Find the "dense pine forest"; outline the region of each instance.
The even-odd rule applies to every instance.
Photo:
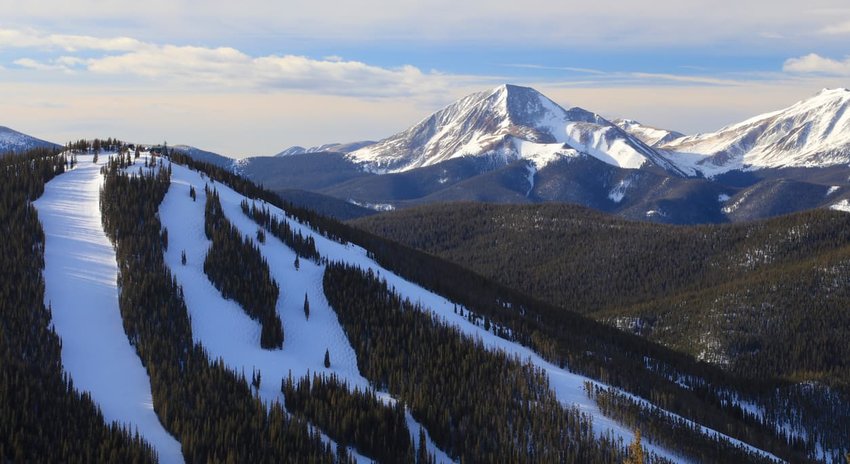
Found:
[[[153,450],[130,430],[105,423],[103,417],[88,395],[79,394],[63,371],[60,353],[61,342],[51,326],[50,307],[45,307],[42,271],[44,264],[44,235],[32,202],[43,193],[45,183],[72,166],[73,158],[42,149],[36,149],[25,154],[0,156],[0,227],[3,238],[0,242],[0,375],[0,458],[5,462],[119,462],[136,463],[155,461]]]
[[[850,316],[846,286],[835,284],[848,278],[847,263],[850,256],[850,216],[838,212],[812,211],[754,223],[721,226],[673,227],[625,221],[577,207],[561,205],[521,206],[459,204],[399,212],[359,221],[357,225],[462,264],[477,272],[553,304],[605,320],[675,348],[726,364],[731,370],[760,378],[782,376],[792,380],[822,380],[837,386],[850,386],[850,347],[845,343]],[[710,340],[701,335],[708,329],[713,334]],[[827,331],[816,330],[818,326],[832,328]]]
[[[335,450],[304,422],[290,416],[276,403],[269,408],[252,395],[247,379],[228,370],[221,361],[211,362],[203,348],[193,342],[188,313],[179,288],[163,260],[161,227],[157,214],[158,207],[170,185],[170,169],[166,166],[152,167],[131,176],[122,170],[132,162],[129,155],[112,160],[106,168],[101,200],[105,229],[115,244],[119,266],[120,306],[127,334],[137,350],[150,376],[155,409],[165,427],[181,441],[185,462],[349,462],[345,449]]]
[[[302,415],[312,423],[318,426],[337,442],[352,445],[362,454],[379,462],[391,463],[416,462],[426,464],[432,459],[427,450],[420,450],[414,455],[415,447],[411,442],[410,435],[405,418],[404,405],[397,401],[394,406],[387,405],[379,399],[374,391],[354,389],[334,376],[329,377],[314,375],[312,379],[308,376],[295,381],[290,377],[283,381],[281,388],[285,398],[285,405],[288,411],[297,415]],[[420,453],[426,457],[424,461],[419,459]]]
[[[584,313],[640,335],[713,362],[762,386],[752,390],[774,424],[793,423],[828,437],[826,441],[838,447],[848,447],[850,409],[847,329],[850,325],[849,295],[847,264],[850,253],[850,215],[829,211],[811,211],[759,222],[720,226],[676,227],[626,221],[578,207],[566,205],[512,206],[508,205],[452,204],[389,213],[357,221],[357,226],[459,263],[479,274],[501,281],[504,285],[569,310]],[[783,413],[792,400],[805,405],[803,417]],[[793,383],[815,379],[830,388]]]
[[[386,390],[409,402],[413,416],[426,426],[437,444],[455,458],[465,462],[619,462],[624,452],[614,443],[593,437],[590,418],[578,411],[564,409],[549,389],[546,375],[534,367],[504,353],[487,351],[483,345],[440,323],[421,309],[391,292],[385,283],[369,273],[342,264],[330,264],[325,271],[324,290],[358,356],[358,367],[376,388]]]
[[[267,349],[282,348],[284,340],[282,322],[277,314],[276,306],[280,293],[278,284],[272,279],[267,263],[251,239],[244,237],[224,216],[218,195],[214,189],[206,188],[205,219],[205,234],[212,242],[204,263],[204,270],[211,281],[224,297],[235,299],[250,317],[261,323],[260,345]]]

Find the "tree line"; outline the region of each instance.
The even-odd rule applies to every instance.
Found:
[[[252,319],[259,321],[261,326],[260,345],[266,349],[274,349],[283,347],[284,337],[283,327],[276,308],[280,291],[278,285],[271,276],[268,264],[252,240],[244,236],[224,215],[218,193],[214,188],[205,187],[206,198],[205,207],[205,234],[212,242],[204,263],[204,271],[214,285],[226,299],[234,299]]]
[[[242,210],[244,214],[256,222],[262,228],[272,234],[293,250],[299,257],[317,262],[322,258],[318,251],[317,251],[313,237],[309,235],[305,237],[300,231],[294,231],[286,220],[279,220],[276,216],[272,215],[267,207],[257,207],[255,202],[251,202],[250,207],[246,198],[240,204]]]

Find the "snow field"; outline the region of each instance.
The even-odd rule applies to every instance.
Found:
[[[114,250],[102,227],[99,203],[99,189],[103,181],[98,169],[106,162],[108,154],[101,154],[99,164],[94,164],[90,155],[78,155],[79,163],[76,168],[53,179],[47,184],[43,195],[35,202],[45,234],[45,304],[52,308],[53,327],[62,341],[61,355],[63,368],[67,371],[79,391],[89,392],[108,422],[115,422],[129,426],[153,446],[162,463],[183,463],[180,444],[164,429],[154,411],[149,377],[125,333],[118,303],[117,264]]]

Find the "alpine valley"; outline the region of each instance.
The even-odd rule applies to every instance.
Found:
[[[610,121],[584,108],[563,108],[532,88],[505,85],[460,99],[404,131],[381,140],[294,147],[272,156],[236,160],[189,145],[154,145],[108,138],[78,140],[61,146],[0,127],[0,442],[3,462],[616,463],[843,463],[850,453],[850,90],[827,90],[787,108],[704,134],[686,135],[624,119]]]

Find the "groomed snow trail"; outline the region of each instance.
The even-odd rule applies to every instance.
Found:
[[[63,367],[69,374],[78,390],[90,393],[95,403],[100,407],[107,422],[115,421],[136,431],[154,447],[162,463],[183,463],[181,445],[163,427],[154,411],[149,377],[124,331],[118,300],[117,264],[114,250],[102,227],[98,193],[103,179],[98,170],[107,161],[107,155],[101,155],[99,164],[92,163],[92,156],[80,156],[77,168],[53,179],[47,184],[43,195],[35,203],[45,234],[45,304],[51,305],[53,325],[62,342],[61,354]]]

